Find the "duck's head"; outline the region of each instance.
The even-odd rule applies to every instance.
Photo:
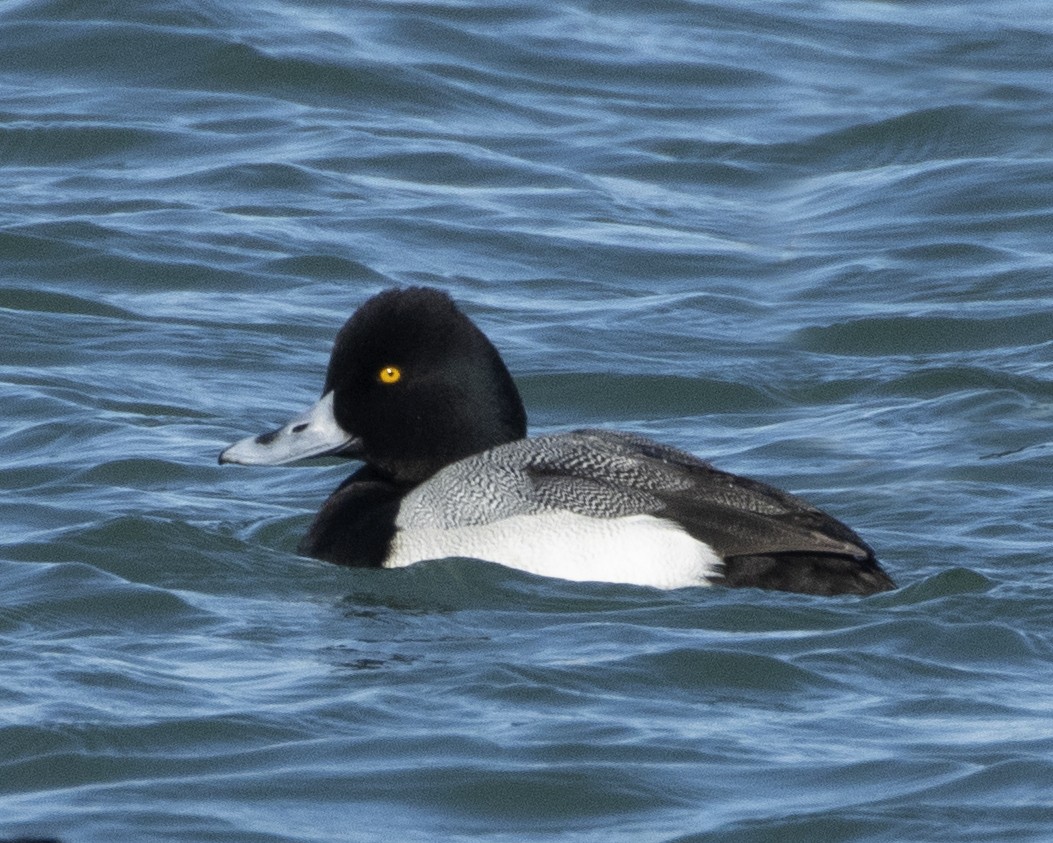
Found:
[[[447,464],[526,435],[526,419],[523,404],[511,376],[494,346],[445,293],[428,287],[386,290],[365,302],[339,330],[329,362],[321,398],[315,405],[277,430],[241,440],[220,453],[219,462],[270,466],[315,457],[334,455],[363,460],[398,483],[419,483]]]

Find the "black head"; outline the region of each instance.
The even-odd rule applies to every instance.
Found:
[[[333,412],[338,426],[361,442],[361,455],[368,463],[400,482],[420,482],[450,462],[526,436],[526,417],[521,399],[503,360],[485,335],[460,311],[447,294],[429,287],[387,290],[366,301],[345,324],[337,335],[328,367],[323,394],[333,391]]]

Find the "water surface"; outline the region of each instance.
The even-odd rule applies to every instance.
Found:
[[[66,841],[506,841],[1049,840],[1053,808],[1051,505],[1053,130],[1053,11],[1032,2],[571,3],[504,2],[145,2],[123,7],[36,0],[0,9],[0,332],[0,457],[0,835],[54,835]],[[468,559],[392,571],[344,570],[295,556],[296,541],[347,465],[246,470],[214,464],[224,444],[277,423],[317,398],[333,334],[357,304],[384,287],[410,284],[445,288],[498,344],[522,388],[535,434],[595,425],[640,432],[803,495],[848,522],[872,544],[902,589],[864,600],[697,588],[672,592],[541,579]]]

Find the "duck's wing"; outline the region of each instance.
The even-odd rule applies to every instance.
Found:
[[[726,585],[751,586],[814,593],[870,593],[895,587],[880,567],[871,548],[848,526],[797,497],[763,483],[716,469],[690,454],[640,437],[605,431],[586,430],[538,440],[523,471],[530,483],[532,500],[541,507],[566,509],[595,517],[610,517],[645,512],[674,521],[724,559]]]
[[[719,470],[688,453],[640,437],[604,431],[585,430],[559,436],[537,439],[523,470],[531,485],[534,503],[544,509],[564,509],[595,517],[616,517],[644,512],[673,520],[724,557],[752,553],[812,552],[837,554],[862,559],[873,554],[869,547],[845,525],[799,498],[757,481]]]

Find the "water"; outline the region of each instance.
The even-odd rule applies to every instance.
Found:
[[[1053,580],[1050,575],[1053,270],[1053,10],[1031,2],[554,3],[152,0],[104,5],[38,0],[0,6],[0,387],[5,421],[0,430],[0,836],[51,835],[66,841],[912,841],[1048,840],[1053,837]],[[393,572],[344,570],[294,556],[297,538],[346,465],[248,470],[214,464],[221,446],[284,419],[316,398],[333,334],[352,309],[379,288],[416,282],[448,289],[502,349],[523,391],[535,434],[595,424],[644,433],[803,495],[842,518],[873,544],[901,590],[863,600],[696,588],[673,592],[548,580],[458,559]]]

